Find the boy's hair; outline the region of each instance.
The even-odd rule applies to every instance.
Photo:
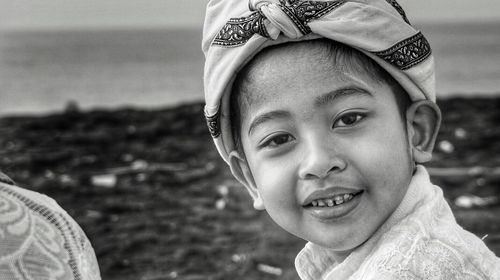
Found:
[[[387,83],[394,93],[400,114],[402,119],[406,121],[406,110],[411,103],[410,97],[407,93],[395,79],[380,66],[370,58],[361,52],[344,44],[331,40],[322,38],[313,40],[296,42],[289,42],[284,44],[272,46],[264,49],[259,53],[247,64],[243,68],[237,75],[231,92],[230,101],[230,108],[231,130],[236,149],[242,157],[244,154],[240,135],[242,117],[253,101],[248,94],[243,93],[249,89],[246,85],[251,77],[250,71],[259,60],[267,53],[275,49],[282,48],[289,48],[293,45],[302,46],[302,50],[314,50],[319,59],[325,59],[332,62],[331,70],[337,69],[344,72],[353,72],[363,74],[377,82],[382,83]]]

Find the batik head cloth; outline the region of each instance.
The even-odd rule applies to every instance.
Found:
[[[213,0],[208,3],[205,21],[202,47],[206,58],[204,73],[205,101],[205,114],[210,132],[220,154],[227,161],[228,155],[235,147],[232,135],[229,115],[229,98],[233,82],[238,72],[260,51],[266,47],[287,42],[326,38],[348,45],[361,51],[375,61],[397,80],[408,93],[413,101],[425,99],[435,101],[434,63],[429,44],[423,35],[410,24],[401,6],[394,0],[348,0],[326,1],[280,0]]]

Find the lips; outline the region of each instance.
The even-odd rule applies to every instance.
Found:
[[[335,187],[315,191],[306,198],[302,204],[302,206],[307,207],[331,207],[343,204],[350,201],[355,197],[363,192],[363,190],[358,190],[345,188]]]
[[[355,211],[361,203],[364,190],[360,190],[334,187],[334,188],[323,189],[315,191],[304,200],[303,206],[306,213],[309,213],[320,222],[327,223],[335,222],[349,216],[350,213],[355,213]]]

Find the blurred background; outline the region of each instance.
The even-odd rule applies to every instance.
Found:
[[[205,128],[202,111],[203,87],[202,81],[203,57],[201,50],[201,32],[206,0],[106,0],[0,1],[0,168],[23,186],[52,196],[80,223],[94,245],[104,279],[297,279],[293,266],[293,258],[304,243],[283,232],[270,221],[266,214],[253,211],[249,199],[218,157]],[[411,22],[428,37],[436,57],[439,103],[444,113],[444,122],[430,169],[434,181],[442,186],[459,222],[479,236],[499,255],[500,251],[499,191],[500,165],[500,111],[500,2],[493,0],[399,0]]]

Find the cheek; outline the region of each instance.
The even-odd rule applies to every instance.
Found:
[[[386,126],[375,127],[366,134],[356,139],[349,144],[355,149],[350,149],[350,153],[349,157],[352,161],[351,164],[365,176],[368,184],[378,183],[385,188],[395,188],[404,182],[411,169],[411,164],[409,152],[409,146],[404,126],[400,123],[393,122],[389,124]]]
[[[382,216],[381,218],[385,217],[385,213],[391,213],[400,202],[406,192],[407,187],[411,178],[411,164],[409,152],[409,148],[404,127],[382,127],[373,131],[370,137],[367,137],[363,140],[356,141],[357,146],[352,156],[353,160],[352,164],[363,176],[364,182],[370,195],[372,204]]]
[[[392,119],[389,121],[379,122],[380,124],[371,128],[358,142],[359,146],[359,153],[362,153],[368,162],[376,162],[380,165],[393,165],[397,166],[408,159],[409,148],[406,133],[406,129],[401,120],[397,119]]]
[[[260,193],[267,207],[283,207],[286,205],[290,205],[290,201],[295,201],[295,178],[293,165],[288,162],[278,162],[260,159],[262,160],[255,161],[259,164],[254,164],[252,170],[255,182]]]
[[[362,141],[356,148],[357,157],[361,157],[366,162],[376,169],[381,169],[390,167],[389,172],[391,171],[395,172],[394,168],[398,169],[403,167],[408,164],[408,158],[409,148],[404,138],[399,135],[388,136],[388,134],[382,134],[371,138],[366,141]]]
[[[294,172],[296,170],[294,165],[289,162],[272,163],[260,161],[258,169],[256,167],[254,178],[259,192],[263,201],[266,210],[272,220],[284,229],[291,233],[298,235],[301,222],[301,208],[297,193],[297,178]]]

